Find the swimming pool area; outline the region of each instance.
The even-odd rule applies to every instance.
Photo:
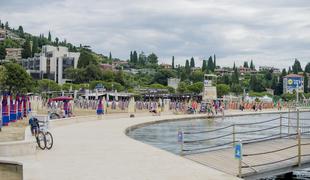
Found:
[[[247,133],[240,133],[235,134],[235,139],[236,141],[240,140],[245,141],[249,139],[258,139],[275,135],[281,131],[281,135],[285,137],[287,135],[296,133],[297,118],[297,114],[295,113],[283,113],[281,122],[279,113],[253,115],[234,116],[230,117],[206,118],[189,119],[166,122],[161,122],[138,128],[128,132],[128,136],[139,141],[176,154],[180,154],[181,148],[189,150],[196,149],[202,149],[202,151],[211,151],[220,148],[232,147],[232,138],[231,134],[233,129],[231,125],[236,124],[234,131],[239,132],[249,132]],[[308,132],[303,136],[306,138],[310,137],[308,131],[310,131],[310,121],[304,120],[310,117],[310,112],[300,112],[300,127],[306,127],[302,128],[302,132]],[[184,131],[184,141],[192,142],[199,141],[194,143],[183,144],[183,148],[178,141],[178,131]],[[188,154],[202,152],[200,151],[187,151]],[[228,145],[216,147],[216,145],[226,144]],[[257,131],[255,130],[266,129],[263,131]],[[207,131],[209,133],[199,133]],[[203,141],[206,139],[212,139],[210,140]],[[207,147],[213,147],[215,148],[205,148]],[[222,129],[214,132],[217,129]],[[222,138],[215,138],[220,137]]]

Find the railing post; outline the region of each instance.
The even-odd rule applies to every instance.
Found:
[[[235,147],[235,141],[236,143],[235,136],[235,124],[233,124],[232,132],[233,140],[233,147]]]
[[[296,131],[298,132],[295,133],[298,133],[299,128],[300,130],[300,116],[299,109],[297,109],[297,127]]]
[[[288,135],[290,135],[290,123],[291,125],[290,118],[291,110],[289,106],[289,108],[288,111],[289,109],[288,114]]]
[[[184,144],[183,145],[184,141],[184,134],[183,130],[178,130],[178,142],[180,145],[180,153],[179,151],[180,156],[183,156],[183,152]]]
[[[280,113],[280,138],[282,138],[282,113]]]
[[[298,130],[298,165],[300,168],[301,164],[301,132],[299,128]]]

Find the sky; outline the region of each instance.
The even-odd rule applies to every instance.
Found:
[[[113,57],[128,59],[131,50],[143,51],[148,54],[153,52],[158,55],[160,63],[171,63],[171,57],[175,56],[176,64],[184,65],[186,59],[195,58],[196,65],[201,66],[203,59],[207,59],[210,55],[217,54],[217,64],[224,66],[232,66],[235,61],[237,65],[242,65],[244,61],[253,60],[256,67],[263,65],[274,66],[280,68],[286,68],[292,64],[295,58],[299,59],[303,67],[310,61],[310,0],[155,0],[59,0],[0,0],[0,20],[9,22],[11,26],[16,28],[21,24],[25,31],[37,35],[43,33],[47,36],[48,31],[51,31],[53,38],[58,37],[74,44],[90,45],[95,52],[107,55],[112,52]]]

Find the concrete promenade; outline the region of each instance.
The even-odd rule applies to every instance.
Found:
[[[152,116],[149,114],[139,114],[134,118],[129,118],[129,114],[105,115],[101,121],[96,117],[89,117],[82,123],[66,123],[70,120],[61,120],[65,125],[58,123],[52,124],[51,131],[54,137],[54,147],[48,151],[42,151],[38,150],[34,155],[15,157],[0,157],[1,160],[17,161],[23,164],[24,180],[53,180],[57,179],[68,180],[91,180],[95,179],[120,180],[178,180],[183,179],[187,180],[224,179],[237,179],[237,178],[219,171],[165,151],[132,139],[125,134],[126,128],[143,123],[148,123],[161,120],[174,119],[190,117],[201,117],[206,115],[174,115]],[[226,114],[235,115],[240,114],[240,111],[234,111]],[[251,113],[241,113],[244,114],[253,114]]]

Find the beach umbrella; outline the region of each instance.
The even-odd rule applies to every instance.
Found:
[[[4,126],[8,126],[9,124],[9,115],[8,100],[7,95],[4,95],[2,101],[2,125]]]
[[[97,115],[100,115],[104,113],[103,110],[102,98],[99,98],[99,100],[97,108]]]
[[[15,122],[16,122],[17,118],[16,117],[16,101],[14,104],[13,100],[14,101],[12,96],[10,96],[10,121]]]

